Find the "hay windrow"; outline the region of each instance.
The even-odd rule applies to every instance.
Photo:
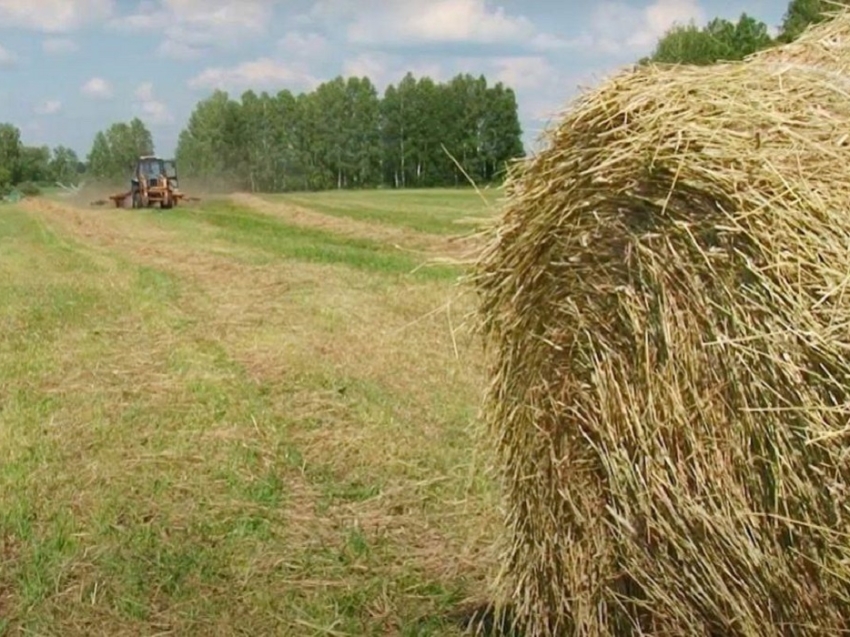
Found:
[[[848,451],[850,355],[850,189],[848,185],[850,105],[846,80],[824,65],[782,64],[776,52],[713,68],[641,68],[622,75],[579,98],[548,137],[548,148],[511,171],[503,214],[471,278],[479,293],[482,328],[492,356],[488,414],[503,480],[507,531],[500,591],[511,600],[528,635],[837,635],[850,631],[850,516]],[[843,15],[819,31],[849,37],[850,17]],[[802,41],[823,42],[815,28]]]

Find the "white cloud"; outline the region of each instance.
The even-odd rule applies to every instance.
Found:
[[[62,102],[58,100],[47,100],[35,106],[35,111],[37,114],[46,115],[58,113],[60,111],[62,106]]]
[[[158,50],[161,55],[181,59],[189,59],[197,57],[210,48],[219,47],[232,47],[247,38],[254,37],[265,33],[273,15],[273,0],[149,0],[142,3],[136,13],[113,20],[113,26],[131,31],[149,30],[162,33],[164,37]]]
[[[508,15],[502,8],[489,8],[483,0],[435,0],[429,4],[399,3],[391,9],[376,15],[362,14],[349,28],[348,33],[350,40],[355,43],[372,44],[390,41],[409,43],[455,43],[460,42],[493,43],[515,41],[532,36],[536,30],[532,23],[525,17]]]
[[[317,20],[324,22],[339,19],[347,20],[356,14],[358,5],[363,10],[375,10],[376,1],[380,9],[380,0],[374,0],[370,2],[369,0],[353,0],[316,0],[307,14],[302,14],[297,18],[297,22],[301,24],[309,24]]]
[[[155,94],[152,82],[144,82],[138,86],[134,92],[134,96],[136,100],[136,108],[145,118],[149,122],[153,124],[163,124],[173,121],[173,117],[166,104],[158,99]]]
[[[519,105],[521,113],[529,119],[540,122],[559,119],[572,98],[583,91],[597,85],[604,80],[620,72],[621,68],[614,67],[604,70],[585,72],[579,75],[569,75],[558,77],[553,81],[537,90],[528,91],[520,101]]]
[[[0,22],[4,27],[23,28],[36,30],[49,33],[58,33],[74,31],[86,25],[104,20],[113,14],[115,6],[114,0],[0,0]]]
[[[159,44],[157,51],[161,56],[177,60],[187,60],[196,59],[202,56],[204,50],[173,39],[166,39]]]
[[[140,110],[147,120],[153,124],[163,124],[173,121],[173,117],[168,108],[163,102],[156,100],[153,100],[140,103]]]
[[[700,6],[698,0],[656,0],[643,11],[643,28],[637,31],[629,38],[628,42],[631,46],[642,47],[649,47],[654,46],[660,37],[671,27],[677,24],[684,25],[692,21],[697,22],[703,22],[706,18],[704,11]]]
[[[571,40],[545,33],[538,33],[530,39],[530,48],[539,51],[553,51],[568,48],[571,46]]]
[[[552,83],[553,79],[557,80],[557,71],[545,56],[515,56],[494,58],[491,62],[495,70],[495,79],[502,82],[508,87],[516,89],[538,89]]]
[[[154,99],[153,83],[149,82],[146,82],[139,85],[134,92],[136,98],[141,101],[150,101]]]
[[[428,44],[467,43],[488,44],[523,41],[534,36],[537,30],[531,21],[524,16],[508,14],[502,7],[494,7],[485,0],[433,0],[428,3],[409,0],[403,2],[387,0],[317,0],[309,15],[313,20],[326,21],[340,21],[347,24],[347,37],[352,43],[372,45],[385,44]]]
[[[265,57],[230,67],[214,67],[206,69],[189,81],[189,87],[195,89],[211,89],[234,90],[285,88],[304,88],[311,89],[320,82],[309,73],[308,69],[301,63],[285,63]]]
[[[638,51],[649,51],[666,31],[675,25],[685,25],[691,22],[702,23],[706,21],[706,15],[697,0],[655,0],[647,6],[638,8],[619,0],[602,0],[594,9],[588,30],[570,41],[570,45],[575,48],[583,48],[597,53],[613,55],[625,54],[632,55]]]
[[[288,31],[278,42],[278,48],[285,54],[291,55],[304,58],[318,58],[323,56],[328,53],[330,47],[327,39],[318,33],[308,32]]]
[[[105,79],[98,77],[93,77],[84,84],[81,88],[81,92],[88,97],[95,99],[110,99],[113,95],[113,91],[111,85]]]
[[[394,81],[395,78],[391,77],[392,72],[391,67],[391,58],[388,54],[370,53],[364,53],[351,58],[347,58],[343,64],[342,75],[346,77],[354,76],[359,77],[367,76],[375,85],[385,85]]]
[[[13,53],[1,45],[0,46],[0,67],[6,67],[13,66],[17,61],[17,56]]]
[[[78,46],[73,40],[66,38],[46,38],[42,43],[42,48],[45,53],[52,54],[72,53],[78,50]]]

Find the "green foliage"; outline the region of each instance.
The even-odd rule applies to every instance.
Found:
[[[247,149],[243,144],[237,144],[242,138],[240,105],[229,99],[228,93],[218,90],[208,98],[199,102],[190,117],[187,127],[180,133],[176,155],[176,160],[182,175],[214,177],[218,183],[226,189],[231,187],[230,178],[236,171],[240,171],[245,163],[243,157]]]
[[[382,96],[368,77],[338,77],[317,87],[313,92],[295,95],[286,89],[274,94],[245,91],[237,101],[221,89],[198,103],[180,134],[175,157],[181,174],[210,192],[242,189],[254,192],[284,192],[313,190],[388,187],[438,187],[467,185],[470,178],[479,185],[500,181],[507,163],[524,155],[515,91],[499,83],[489,86],[484,76],[459,75],[444,84],[425,77],[417,79],[409,72],[396,86],[390,85]],[[75,184],[83,172],[96,179],[108,181],[125,180],[140,155],[155,153],[152,134],[138,117],[128,122],[116,122],[95,135],[85,164],[67,147],[26,147],[21,143],[19,130],[11,125],[0,125],[0,191],[22,182]]]
[[[41,190],[37,184],[30,181],[20,183],[17,187],[21,194],[28,197],[37,196],[41,194]]]
[[[741,60],[751,54],[773,45],[773,41],[769,34],[767,25],[743,13],[736,24],[724,19],[716,18],[701,28],[694,25],[672,27],[659,41],[652,55],[641,62],[707,65],[719,62]]]
[[[51,178],[50,167],[51,153],[49,147],[45,146],[38,147],[26,146],[22,146],[19,159],[19,169],[18,178],[24,180],[31,182],[46,182]]]
[[[846,0],[791,0],[784,16],[778,40],[784,43],[790,42],[796,38],[810,25],[819,23],[828,18],[828,14],[844,7],[850,6],[850,2]]]
[[[11,185],[20,182],[22,145],[19,129],[10,124],[0,124],[0,190],[7,191]]]
[[[151,133],[139,118],[135,118],[128,123],[122,122],[112,124],[106,131],[98,132],[94,138],[92,147],[88,157],[88,170],[92,177],[109,180],[126,179],[140,155],[153,154],[154,146]]]
[[[49,171],[53,179],[64,184],[74,184],[78,182],[82,167],[77,155],[72,149],[62,146],[58,146],[53,150],[49,165]]]
[[[179,138],[176,157],[182,176],[206,181],[207,190],[236,188],[265,192],[378,187],[422,187],[466,185],[464,171],[479,184],[498,180],[507,162],[524,154],[515,93],[500,83],[489,87],[485,78],[459,75],[445,85],[409,74],[396,86],[389,86],[382,98],[369,78],[338,77],[319,86],[312,92],[295,96],[287,90],[276,94],[245,92],[239,102],[220,90],[198,104]],[[453,156],[464,169],[456,167]]]
[[[806,28],[829,19],[831,13],[850,7],[850,0],[791,0],[784,15],[779,33],[775,39],[771,38],[767,25],[743,13],[736,24],[718,17],[702,28],[692,25],[672,27],[659,41],[652,55],[641,60],[640,65],[652,62],[704,65],[725,61],[740,60],[757,51],[779,44],[789,43],[801,35]]]
[[[0,196],[7,193],[15,186],[24,194],[34,195],[41,191],[37,184],[46,184],[58,181],[68,184],[76,183],[83,168],[74,151],[60,146],[52,151],[46,146],[37,147],[24,145],[21,140],[19,129],[10,123],[0,123]]]

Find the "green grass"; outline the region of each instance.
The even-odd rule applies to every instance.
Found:
[[[449,278],[405,275],[409,264],[387,247],[282,224],[213,202],[193,211],[92,213],[101,225],[67,222],[64,214],[41,216],[6,207],[0,219],[0,353],[0,634],[123,635],[149,634],[458,635],[446,616],[465,596],[482,594],[481,580],[492,565],[479,556],[495,530],[492,490],[471,450],[481,381],[477,349],[456,327],[450,310],[434,312],[454,293]],[[239,247],[239,261],[219,251],[220,242]]]
[[[191,234],[198,225],[211,226],[218,231],[211,236],[221,240],[278,257],[313,263],[338,264],[366,271],[394,275],[408,275],[419,278],[456,279],[461,273],[459,269],[450,266],[431,264],[379,242],[363,238],[358,239],[340,236],[328,231],[294,225],[246,209],[228,202],[214,200],[195,207],[177,208],[160,217],[159,221],[163,226],[180,227]]]
[[[481,190],[480,194],[470,187],[462,189],[331,191],[316,193],[301,193],[264,196],[266,200],[277,203],[291,203],[332,215],[383,224],[398,226],[421,232],[444,235],[451,235],[463,232],[467,229],[461,222],[465,219],[486,218],[492,215],[501,195],[501,191],[494,189]]]

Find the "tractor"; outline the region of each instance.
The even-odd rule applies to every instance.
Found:
[[[175,162],[151,155],[145,155],[138,158],[131,180],[130,190],[109,197],[114,203],[117,208],[125,207],[134,208],[149,208],[158,205],[162,209],[169,209],[175,206],[183,199],[195,200],[197,198],[187,198],[179,189]],[[99,201],[92,204],[101,204],[105,201]]]

